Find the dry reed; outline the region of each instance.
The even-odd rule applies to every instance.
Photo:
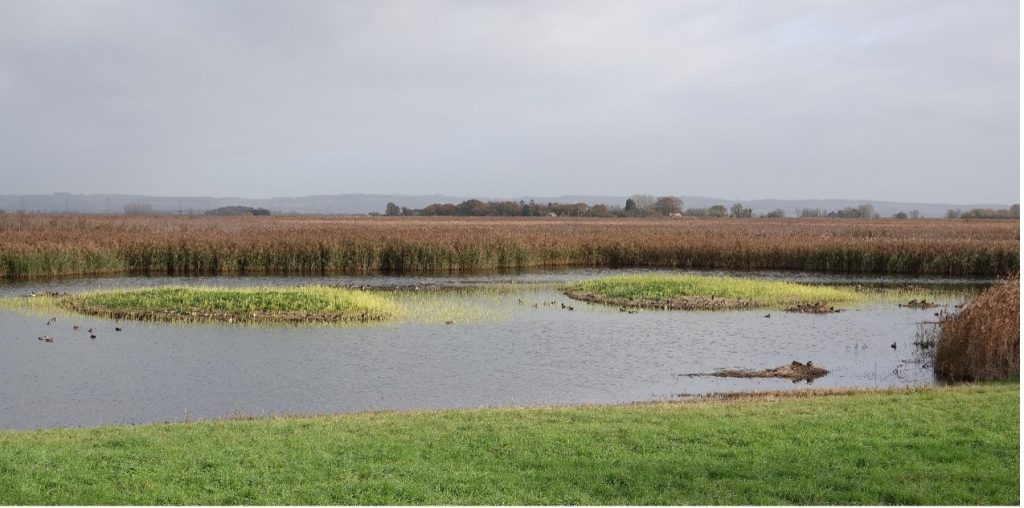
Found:
[[[1020,340],[1020,292],[1019,273],[1001,281],[963,308],[959,313],[945,317],[940,322],[941,332],[938,343],[935,361],[935,371],[942,378],[957,381],[982,381],[1013,378],[1019,378]]]
[[[0,214],[0,278],[113,273],[160,274],[315,274],[371,271],[424,272],[559,266],[598,267],[654,267],[720,269],[785,269],[861,273],[972,275],[1006,274],[1018,271],[1019,238],[1017,221],[874,220],[850,221],[819,219],[650,219],[291,217],[151,217]]]

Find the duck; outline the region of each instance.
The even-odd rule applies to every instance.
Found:
[[[767,314],[763,317],[766,318],[770,318],[771,316],[770,312],[769,314]]]
[[[892,343],[890,347],[894,350],[895,350],[897,349],[897,345],[895,341],[894,343]]]

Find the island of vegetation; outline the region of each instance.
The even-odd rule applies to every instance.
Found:
[[[279,288],[258,287],[253,288],[192,287],[175,286],[143,289],[95,291],[53,297],[59,306],[80,313],[110,318],[158,321],[215,321],[237,323],[334,323],[382,321],[395,317],[399,311],[397,305],[389,299],[372,292],[322,286],[310,286]]]
[[[684,310],[717,310],[755,308],[778,308],[804,312],[804,309],[824,309],[820,312],[829,311],[833,305],[861,301],[869,297],[867,293],[850,288],[802,284],[790,282],[720,276],[707,276],[683,274],[644,274],[613,276],[567,284],[562,289],[567,296],[583,301],[635,308],[673,309]]]

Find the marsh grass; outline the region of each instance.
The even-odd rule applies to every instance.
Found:
[[[91,291],[52,298],[58,306],[84,314],[113,318],[164,321],[288,322],[355,322],[382,321],[400,316],[400,307],[392,300],[376,293],[314,285],[295,287],[264,287],[242,288],[176,286],[140,289]]]
[[[811,284],[727,276],[713,276],[682,274],[638,274],[606,277],[565,284],[560,288],[568,296],[595,302],[622,305],[656,306],[665,302],[675,302],[676,308],[711,309],[748,308],[784,308],[800,304],[815,304],[833,305],[906,302],[913,299],[953,298],[951,292],[901,289],[879,289]]]

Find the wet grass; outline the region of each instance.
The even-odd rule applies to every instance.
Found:
[[[392,300],[371,292],[322,286],[237,288],[169,286],[157,288],[94,291],[55,297],[57,305],[84,314],[121,319],[172,321],[282,322],[326,322],[381,321],[393,318],[400,314],[399,307]]]
[[[465,410],[360,414],[328,417],[216,421],[122,427],[0,432],[0,504],[753,504],[1019,504],[1019,385],[1014,383],[852,393],[820,396],[763,396],[707,402],[553,408]]]

